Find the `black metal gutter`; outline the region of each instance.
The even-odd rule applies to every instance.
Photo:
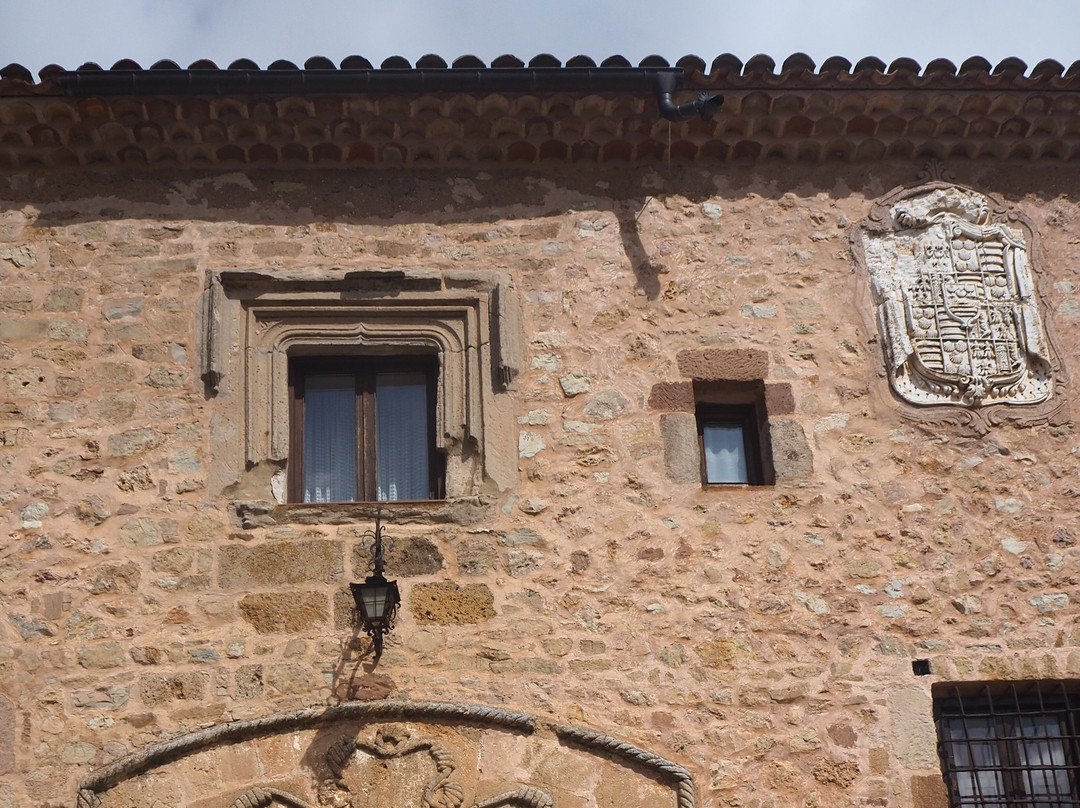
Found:
[[[671,98],[684,84],[683,68],[659,67],[630,68],[616,67],[590,67],[586,68],[460,68],[300,70],[182,70],[163,69],[141,70],[85,70],[60,72],[54,76],[65,95],[76,97],[101,96],[198,95],[356,95],[449,93],[468,94],[519,93],[614,93],[655,94],[663,117],[673,120],[687,120],[692,117],[710,119],[722,101],[722,96],[701,95],[696,101],[676,106]]]

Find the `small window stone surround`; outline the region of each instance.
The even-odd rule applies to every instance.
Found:
[[[289,448],[288,360],[290,356],[371,355],[436,355],[439,365],[435,419],[437,448],[446,454],[447,500],[487,498],[516,484],[517,462],[512,391],[523,364],[523,341],[519,303],[510,278],[504,273],[480,271],[394,270],[267,270],[225,270],[209,275],[202,301],[201,369],[208,396],[215,400],[211,431],[213,453],[210,468],[212,490],[231,496],[241,510],[267,512],[285,503],[285,473]]]
[[[681,380],[659,382],[652,387],[648,402],[649,409],[662,412],[660,422],[664,448],[665,472],[673,482],[702,484],[702,477],[696,413],[699,397],[722,388],[726,382],[741,392],[760,385],[768,424],[766,455],[771,457],[772,470],[776,483],[811,477],[813,473],[813,457],[801,424],[793,418],[783,417],[795,414],[795,403],[790,383],[768,382],[769,362],[766,351],[751,349],[704,349],[680,351],[676,357]]]

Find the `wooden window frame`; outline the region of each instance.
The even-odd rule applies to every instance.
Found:
[[[699,453],[700,471],[702,486],[707,489],[730,488],[734,486],[770,486],[775,484],[768,416],[765,397],[765,385],[763,380],[695,380],[693,384]],[[740,424],[742,428],[747,465],[748,483],[726,482],[708,482],[704,442],[704,425],[719,424]]]
[[[438,361],[436,356],[343,356],[299,356],[289,358],[288,380],[289,394],[289,460],[287,470],[287,495],[289,503],[304,504],[304,378],[314,375],[329,375],[352,376],[354,381],[357,432],[356,439],[356,497],[348,502],[377,502],[377,483],[375,378],[379,373],[422,373],[426,376],[428,401],[427,436],[429,479],[429,500],[445,499],[445,457],[436,448],[435,414],[437,397]]]
[[[764,479],[757,411],[753,404],[699,404],[697,408],[697,431],[700,459],[702,484],[707,487],[739,485],[762,485]],[[714,425],[738,426],[742,433],[744,454],[747,470],[747,479],[746,483],[735,481],[710,481],[708,477],[704,435],[705,427]]]

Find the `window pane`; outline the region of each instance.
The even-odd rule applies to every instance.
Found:
[[[1025,793],[1033,797],[1068,797],[1071,793],[1064,742],[1061,736],[1061,727],[1059,719],[1052,715],[1037,716],[1022,716],[1017,720],[1018,750],[1019,763],[1028,770],[1023,773]],[[1033,803],[1038,806],[1060,804],[1060,799],[1049,802]]]
[[[975,805],[994,804],[1005,793],[1000,753],[993,719],[969,717],[947,719],[947,751],[953,763],[957,787],[962,805]]]
[[[705,423],[703,427],[703,438],[706,468],[706,482],[711,483],[749,483],[742,423]]]
[[[382,501],[407,500],[427,500],[430,494],[428,393],[427,376],[423,373],[386,373],[376,375],[377,497]]]
[[[357,434],[354,381],[352,376],[310,375],[304,379],[304,461],[303,502],[343,502],[356,500],[356,438]]]

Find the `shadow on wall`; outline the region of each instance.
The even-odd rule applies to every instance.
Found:
[[[615,206],[621,241],[626,257],[630,262],[636,278],[637,287],[643,291],[649,300],[655,300],[661,292],[659,275],[667,273],[667,269],[661,264],[653,260],[643,242],[638,224],[640,216],[647,206],[651,197],[644,197],[638,206],[630,206],[624,201],[621,205]]]

